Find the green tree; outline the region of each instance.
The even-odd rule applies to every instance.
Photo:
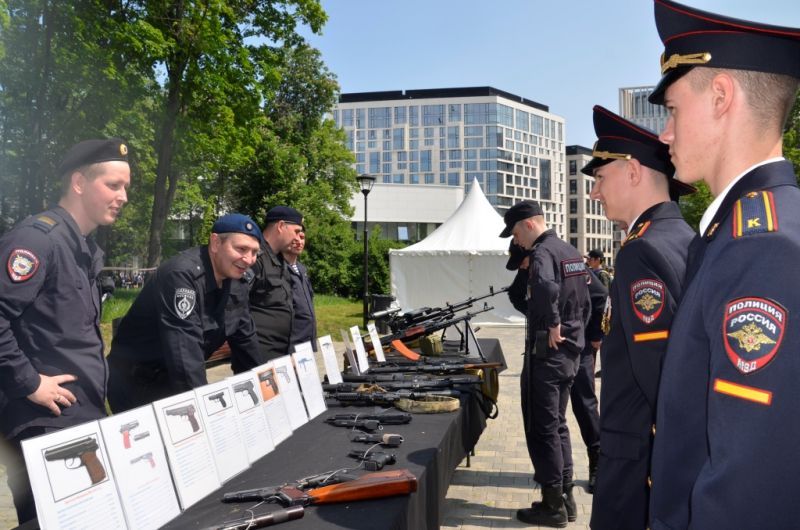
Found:
[[[699,232],[699,224],[702,217],[708,207],[714,199],[708,186],[703,182],[699,182],[693,185],[697,188],[697,193],[691,195],[685,196],[680,199],[679,205],[683,216],[687,223],[697,232]]]
[[[794,169],[799,184],[800,182],[800,91],[797,96],[788,119],[785,125],[783,139],[783,154],[786,159],[793,163]]]

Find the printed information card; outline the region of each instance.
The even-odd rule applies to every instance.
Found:
[[[152,403],[154,408],[182,509],[184,510],[221,486],[205,426],[204,418],[193,390]]]
[[[151,405],[111,416],[98,422],[103,435],[122,504],[129,528],[133,530],[147,530],[159,528],[181,513],[180,508],[170,473],[155,414]]]
[[[304,404],[300,386],[295,371],[292,356],[287,355],[273,361],[277,376],[277,381],[279,389],[283,397],[289,420],[292,430],[296,430],[308,422],[308,415]],[[311,348],[308,342],[295,346],[296,351],[306,347]],[[310,361],[303,359],[303,366]]]
[[[202,415],[208,428],[208,435],[221,483],[226,481],[249,467],[249,461],[245,442],[235,408],[230,387],[228,381],[221,381],[195,389],[195,395],[202,411]]]
[[[351,371],[355,375],[361,375],[361,371],[357,362],[355,356],[354,350],[351,344],[346,330],[340,329],[344,344],[345,348],[345,352]]]
[[[274,450],[274,446],[264,410],[262,406],[262,400],[257,377],[253,372],[247,372],[229,377],[226,381],[232,390],[235,407],[243,433],[248,459],[251,464]]]
[[[38,521],[41,529],[126,529],[127,525],[107,455],[100,427],[96,420],[81,425],[22,441],[21,445],[36,503]]]
[[[358,363],[358,366],[361,373],[368,373],[369,369],[369,363],[368,359],[358,326],[351,326],[350,331],[352,337]]]
[[[374,323],[369,323],[367,327],[376,357],[379,362],[385,362],[386,360],[381,342],[379,334]]]
[[[318,339],[319,345],[327,375],[328,381],[331,384],[338,384],[343,382],[342,376],[339,367],[338,361],[332,339],[330,335],[327,335]]]
[[[304,348],[291,355],[297,368],[297,373],[300,384],[308,411],[309,418],[313,419],[322,413],[327,410],[316,360],[312,349],[310,343],[301,344]]]
[[[272,361],[254,369],[253,372],[257,375],[259,382],[259,387],[263,404],[264,411],[266,415],[273,442],[276,446],[291,436],[292,430],[283,397],[276,383],[277,373]]]

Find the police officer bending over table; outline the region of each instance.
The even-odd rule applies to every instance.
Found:
[[[594,148],[594,157],[581,171],[596,178],[590,198],[601,201],[608,219],[626,223],[631,228],[618,253],[616,278],[612,285],[610,330],[601,350],[603,377],[600,405],[600,456],[591,522],[593,529],[633,530],[646,528],[649,487],[647,483],[659,381],[671,323],[682,291],[688,249],[694,233],[682,217],[677,204],[670,200],[670,194],[692,194],[695,189],[672,178],[674,166],[670,163],[668,149],[652,132],[623,119],[603,107],[595,106],[593,116],[595,131],[599,139]]]
[[[20,524],[35,518],[36,510],[20,446],[22,440],[107,416],[104,404],[107,373],[100,327],[101,304],[98,276],[103,267],[103,255],[90,234],[98,226],[112,224],[127,201],[126,190],[130,181],[127,147],[121,139],[84,141],[71,148],[60,167],[62,190],[59,204],[45,212],[22,221],[0,239],[0,259],[5,260],[5,272],[0,275],[0,430],[10,449],[6,463],[8,480]]]
[[[122,321],[114,338],[108,358],[110,369],[108,401],[113,412],[118,413],[207,384],[205,361],[227,340],[232,352],[231,366],[235,374],[254,368],[262,363],[255,330],[248,306],[246,281],[242,277],[255,260],[262,236],[256,223],[242,214],[229,214],[216,221],[208,244],[187,250],[160,266],[148,281]]]
[[[590,315],[590,304],[584,261],[575,248],[561,240],[554,231],[546,228],[541,207],[536,201],[527,200],[514,205],[504,216],[506,227],[499,237],[514,236],[514,242],[531,251],[528,270],[528,302],[527,341],[523,372],[521,377],[522,405],[528,449],[535,471],[534,478],[542,487],[543,500],[517,512],[517,518],[525,523],[566,528],[568,518],[575,521],[575,502],[571,494],[574,485],[570,438],[565,417],[570,388],[579,366],[579,354],[584,345],[584,331]]]
[[[651,476],[650,528],[655,529],[796,529],[800,524],[797,496],[800,385],[800,289],[796,268],[800,258],[800,193],[792,164],[782,158],[783,126],[797,96],[800,79],[800,28],[778,27],[713,14],[667,0],[655,2],[656,25],[665,48],[661,61],[663,77],[649,98],[652,103],[663,104],[672,112],[660,139],[668,144],[677,175],[685,183],[705,181],[715,198],[701,219],[700,232],[690,249],[684,290],[670,332],[659,393]]]

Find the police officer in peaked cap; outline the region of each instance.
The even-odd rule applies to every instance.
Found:
[[[250,304],[257,331],[262,357],[266,361],[291,353],[289,349],[294,324],[293,289],[293,282],[289,268],[283,253],[290,251],[293,244],[299,244],[300,235],[304,232],[304,217],[296,209],[285,206],[279,206],[271,209],[265,217],[261,253],[252,268],[253,276],[251,281]]]
[[[504,219],[506,227],[499,237],[514,237],[514,242],[530,252],[527,289],[528,312],[526,349],[523,372],[521,377],[522,405],[527,446],[534,468],[534,478],[542,487],[542,501],[534,502],[531,507],[517,510],[517,518],[526,523],[563,528],[576,517],[576,507],[572,492],[574,485],[570,437],[565,418],[571,384],[579,368],[579,355],[584,346],[584,332],[590,316],[590,303],[584,261],[575,248],[560,239],[553,230],[546,227],[541,206],[535,201],[527,200],[516,204],[506,212]]]
[[[655,20],[665,50],[661,58],[662,79],[651,96],[650,102],[664,104],[672,113],[660,137],[668,146],[678,179],[689,184],[704,180],[715,198],[700,221],[700,232],[692,243],[679,307],[672,321],[659,390],[651,471],[650,529],[798,528],[798,511],[795,491],[800,469],[797,448],[800,431],[797,409],[800,398],[800,290],[794,265],[800,261],[800,193],[792,164],[782,157],[783,128],[800,86],[800,28],[782,27],[726,17],[667,0],[655,0]],[[623,266],[620,254],[618,280]]]
[[[603,378],[600,403],[600,451],[594,495],[591,524],[593,529],[641,529],[646,527],[649,495],[648,478],[659,381],[670,328],[682,290],[688,251],[694,232],[683,219],[677,204],[670,199],[671,189],[677,194],[691,194],[695,189],[674,179],[674,168],[669,159],[668,147],[659,141],[655,133],[626,120],[600,106],[593,108],[594,127],[598,138],[593,150],[593,159],[580,171],[596,179],[590,198],[600,201],[609,220],[625,223],[630,228],[616,258],[616,277],[611,288],[611,311],[610,330],[601,350]]]
[[[262,364],[254,324],[249,311],[247,281],[243,277],[255,261],[261,241],[261,232],[253,220],[242,214],[229,214],[215,221],[209,243],[185,251],[160,266],[148,281],[121,322],[114,338],[108,358],[110,371],[108,400],[113,412],[118,413],[207,384],[205,361],[227,341],[231,349],[231,366],[234,373],[240,373]]]
[[[22,221],[0,239],[0,258],[5,261],[5,272],[0,275],[0,431],[8,442],[7,473],[20,525],[36,517],[36,510],[20,446],[22,440],[107,416],[104,404],[107,373],[100,327],[101,304],[98,276],[103,267],[103,255],[90,234],[96,227],[113,224],[127,200],[126,190],[130,182],[127,146],[123,140],[114,138],[81,142],[70,149],[59,168],[61,179],[61,197],[58,204],[47,211]]]

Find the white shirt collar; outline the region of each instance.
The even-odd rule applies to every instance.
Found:
[[[718,195],[710,205],[702,217],[699,226],[701,236],[705,234],[709,224],[716,214],[721,204],[733,186],[747,174],[757,168],[767,164],[784,160],[784,157],[775,157],[756,164],[747,169],[730,182],[726,188]]]
[[[626,237],[629,236],[632,230],[636,225],[636,223],[641,215],[642,214],[640,214],[636,216],[629,226],[627,231],[626,232]]]

